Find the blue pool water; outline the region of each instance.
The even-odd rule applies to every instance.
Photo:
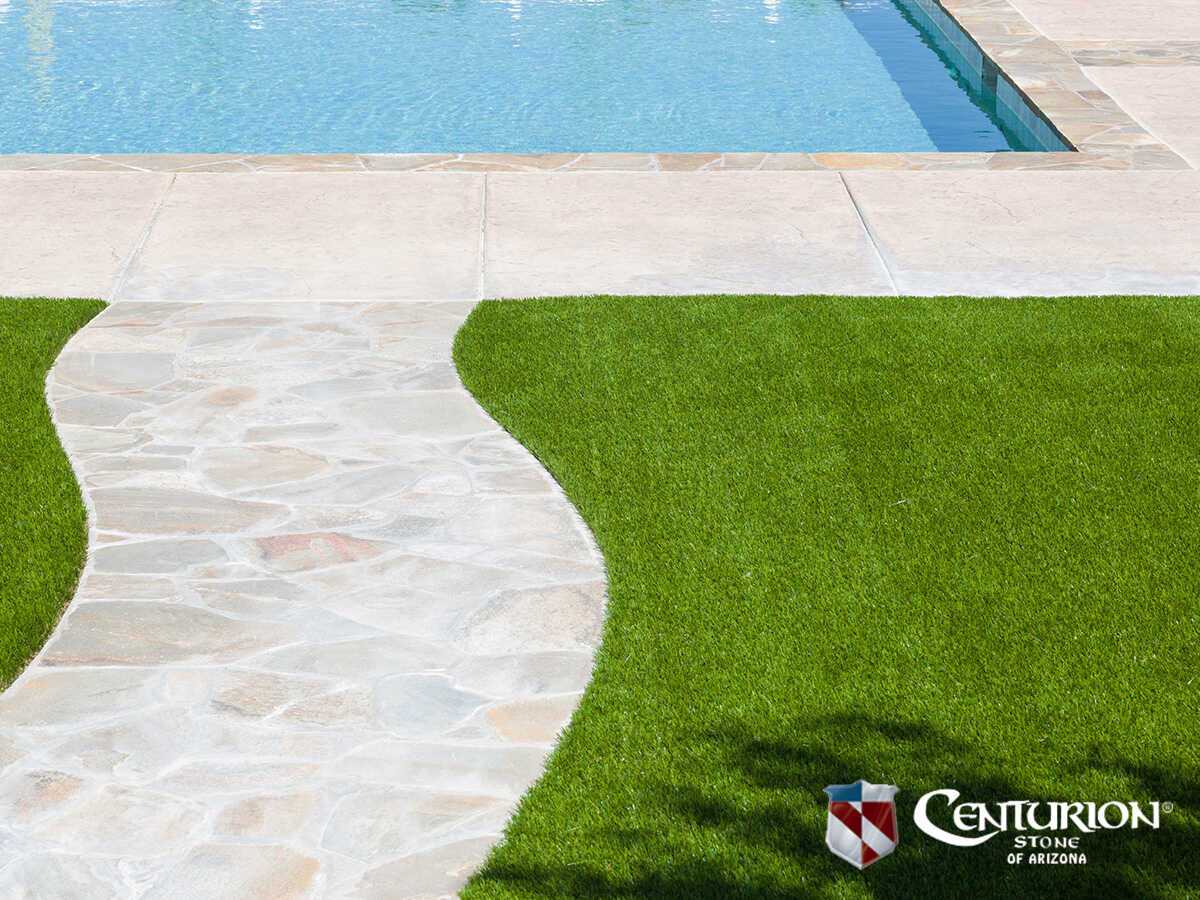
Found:
[[[1001,121],[987,88],[974,88],[916,19],[889,0],[209,0],[0,0],[0,153],[289,152],[876,151],[960,151],[1042,149]]]

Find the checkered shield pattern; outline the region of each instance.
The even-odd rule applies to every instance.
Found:
[[[879,785],[860,780],[851,784],[828,786],[825,791],[829,798],[827,818],[826,844],[834,854],[858,868],[862,869],[893,851],[898,844],[898,831],[894,797],[899,788],[892,785]]]

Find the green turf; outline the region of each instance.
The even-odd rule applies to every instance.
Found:
[[[544,778],[525,798],[501,845],[469,885],[466,897],[1200,897],[1200,299],[593,298],[480,303],[458,336],[454,355],[467,388],[557,476],[599,540],[610,578],[610,614],[593,681]],[[1177,804],[1158,831],[1111,831],[1083,837],[1086,867],[1009,867],[1010,838],[1000,837],[976,849],[949,848],[916,830],[911,811],[919,795],[944,786],[977,800],[1162,800]],[[899,785],[900,848],[860,874],[824,847],[825,785],[862,779]]]
[[[44,643],[71,596],[86,553],[86,515],[75,478],[55,432],[44,397],[45,375],[68,338],[105,306],[95,300],[0,299],[0,689],[10,683]]]

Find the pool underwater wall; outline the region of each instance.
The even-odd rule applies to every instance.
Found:
[[[937,0],[892,0],[912,20],[929,39],[934,50],[957,70],[974,96],[994,99],[985,106],[1001,126],[1016,142],[1032,151],[1073,151],[1077,149],[1059,133],[1050,121],[1025,95],[969,35]]]

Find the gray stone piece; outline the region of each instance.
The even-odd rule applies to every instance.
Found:
[[[226,302],[116,303],[74,337],[47,381],[47,396],[91,510],[89,558],[75,599],[43,651],[0,699],[0,898],[447,897],[457,891],[495,843],[520,797],[536,779],[590,676],[605,617],[603,562],[581,518],[535,459],[481,410],[456,378],[449,347],[472,302]]]

